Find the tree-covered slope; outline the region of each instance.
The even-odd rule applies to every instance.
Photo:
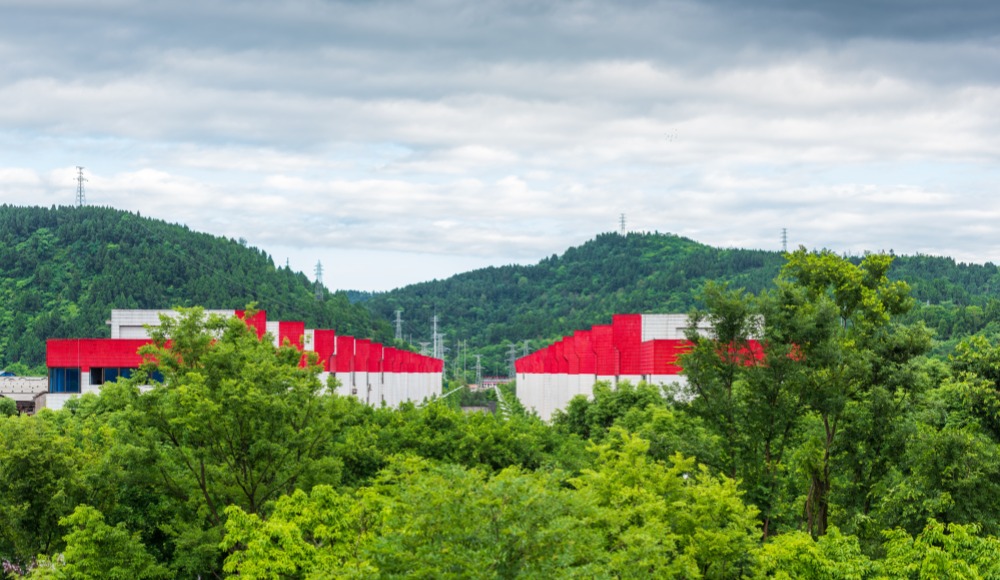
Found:
[[[487,354],[488,368],[502,369],[499,358],[505,343],[553,338],[591,325],[609,322],[613,312],[685,312],[698,303],[698,291],[709,279],[758,292],[768,287],[786,260],[780,251],[715,248],[670,234],[606,233],[559,256],[554,255],[534,265],[490,267],[434,281],[412,285],[386,293],[365,296],[363,301],[379,316],[390,317],[398,307],[416,333],[429,328],[432,315],[438,314],[449,342],[466,340],[471,348]],[[995,265],[960,264],[949,258],[917,255],[896,257],[890,273],[891,278],[907,280],[919,305],[908,316],[908,321],[925,320],[943,342],[986,329],[991,323],[1000,325],[1000,278]]]
[[[274,319],[305,320],[310,327],[333,328],[341,332],[384,339],[389,337],[389,325],[358,305],[350,305],[345,294],[324,293],[323,301],[316,301],[313,285],[303,274],[276,267],[267,253],[232,240],[195,232],[185,227],[110,208],[90,207],[17,207],[0,205],[0,368],[16,362],[35,367],[44,363],[46,338],[109,336],[106,321],[112,308],[164,308],[199,305],[208,308],[241,308],[254,301]]]
[[[379,316],[391,316],[395,309],[402,308],[411,327],[424,328],[437,313],[450,340],[467,340],[470,346],[479,348],[511,342],[548,338],[610,320],[610,315],[617,312],[684,312],[694,304],[697,290],[706,280],[729,280],[754,292],[766,288],[784,261],[780,253],[757,250],[717,249],[681,237],[664,234],[630,234],[623,236],[608,232],[578,247],[568,249],[563,255],[546,258],[536,265],[491,267],[457,275],[444,280],[421,283],[369,297],[365,302]]]

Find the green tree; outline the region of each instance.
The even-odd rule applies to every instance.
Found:
[[[18,413],[17,409],[17,405],[15,401],[11,399],[4,397],[0,396],[0,418],[13,416]]]
[[[226,571],[248,578],[310,578],[357,577],[484,578],[563,577],[575,574],[594,576],[601,553],[593,548],[600,541],[586,523],[593,510],[554,474],[528,473],[512,468],[488,477],[483,471],[432,462],[411,456],[397,456],[372,484],[350,496],[337,493],[329,487],[318,486],[308,495],[300,491],[279,500],[273,513],[266,520],[231,507],[224,547],[237,549],[227,558]]]
[[[260,341],[253,330],[238,318],[206,317],[201,309],[182,309],[178,319],[164,317],[160,326],[151,330],[155,342],[141,351],[148,361],[143,369],[162,373],[163,383],[154,382],[150,391],[134,399],[132,417],[135,429],[142,432],[159,471],[164,492],[187,506],[190,525],[177,530],[177,550],[191,561],[184,565],[190,574],[219,565],[217,546],[222,534],[226,505],[236,505],[251,513],[259,513],[267,503],[297,488],[339,481],[340,462],[330,454],[330,443],[338,431],[349,404],[319,383],[316,365],[299,366],[303,355],[293,347],[276,348],[268,341]],[[136,385],[149,381],[149,374],[139,372],[130,380]]]
[[[129,532],[122,523],[112,527],[106,523],[101,512],[87,505],[81,505],[59,523],[70,528],[70,532],[65,536],[66,548],[59,557],[42,561],[29,577],[38,580],[151,580],[171,578],[171,573],[148,553],[137,534]]]
[[[59,433],[52,423],[43,416],[0,417],[0,560],[8,560],[24,566],[37,555],[51,553],[62,546],[62,530],[58,521],[73,510],[85,492],[81,479],[81,467],[71,441]]]
[[[896,371],[929,347],[929,338],[922,328],[904,330],[891,323],[892,317],[905,313],[912,305],[905,282],[889,280],[887,273],[893,259],[887,255],[868,255],[856,265],[829,252],[810,253],[801,249],[790,255],[779,282],[789,283],[806,291],[809,299],[802,308],[835,308],[837,324],[824,327],[828,330],[815,341],[798,344],[807,379],[806,383],[807,405],[813,419],[816,454],[811,462],[806,462],[808,485],[804,509],[807,528],[813,534],[825,534],[830,514],[831,492],[834,484],[833,463],[838,449],[853,450],[878,449],[886,435],[878,434],[879,441],[873,442],[847,436],[851,423],[860,413],[870,418],[879,412],[876,401],[891,401]],[[857,496],[864,497],[869,493],[874,478],[867,478],[864,485],[856,491]],[[870,463],[878,458],[870,452],[867,457]]]
[[[914,538],[901,529],[886,531],[886,558],[876,563],[876,575],[880,578],[925,580],[944,578],[963,580],[1000,578],[1000,539],[990,536],[980,537],[977,525],[944,524],[930,519],[922,532]]]
[[[861,580],[872,577],[873,562],[862,553],[857,537],[843,535],[835,526],[831,526],[825,536],[815,539],[807,533],[799,531],[793,531],[777,535],[769,539],[760,550],[759,565],[753,578],[773,578],[787,580],[802,578],[821,580]]]
[[[735,481],[712,475],[706,467],[696,465],[694,460],[677,454],[667,463],[656,461],[648,457],[649,443],[618,428],[614,428],[604,444],[592,447],[597,454],[596,466],[570,481],[587,503],[600,509],[590,525],[604,537],[599,549],[605,551],[608,570],[614,576],[624,578],[731,578],[748,573],[753,569],[755,549],[760,531],[755,507],[744,504]]]

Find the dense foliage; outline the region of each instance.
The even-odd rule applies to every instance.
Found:
[[[304,320],[310,327],[335,329],[348,334],[385,340],[391,336],[387,321],[373,318],[365,308],[349,304],[345,293],[331,294],[323,290],[323,300],[316,300],[314,286],[303,274],[276,267],[268,255],[241,242],[190,231],[185,227],[109,208],[91,207],[17,207],[4,205],[0,207],[0,369],[17,362],[21,368],[44,365],[46,338],[101,337],[109,335],[106,321],[112,308],[157,309],[197,305],[213,308],[241,308],[252,301],[262,305],[273,319]]]
[[[721,284],[707,284],[692,315],[713,322],[713,336],[691,335],[694,347],[685,359],[688,387],[596,384],[592,398],[578,397],[548,425],[513,405],[498,414],[464,414],[447,399],[393,409],[371,408],[322,388],[316,366],[300,367],[298,351],[261,341],[238,319],[207,318],[196,308],[163,325],[143,370],[160,372],[165,380],[142,393],[143,372],[71,402],[64,411],[0,418],[0,554],[6,576],[40,578],[163,578],[167,577],[318,578],[798,578],[861,579],[1000,578],[1000,371],[1000,345],[981,335],[962,341],[947,360],[930,357],[931,333],[922,323],[903,324],[914,304],[906,284],[889,278],[890,256],[870,256],[856,263],[826,253],[793,252],[774,284],[755,294]],[[752,355],[750,340],[760,341],[763,356]]]
[[[438,314],[449,345],[465,340],[470,352],[481,353],[487,373],[506,374],[508,344],[522,345],[527,339],[535,349],[554,339],[597,324],[607,324],[614,313],[686,313],[694,306],[702,306],[699,291],[706,282],[713,281],[756,293],[768,288],[786,260],[780,251],[714,248],[671,234],[606,233],[559,256],[554,255],[534,265],[515,265],[486,268],[378,294],[350,293],[352,299],[368,305],[377,315],[388,318],[399,308],[415,335],[429,336],[431,316]],[[917,304],[906,316],[906,322],[925,321],[940,343],[937,352],[946,355],[960,339],[978,332],[1000,337],[1000,273],[995,265],[957,264],[953,259],[920,255],[896,257],[888,274],[891,279],[908,281]],[[862,258],[849,258],[854,265]],[[453,347],[451,357],[460,354]]]

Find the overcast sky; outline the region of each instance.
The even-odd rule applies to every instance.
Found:
[[[948,255],[963,261],[1000,261],[1000,3],[993,1],[861,0],[567,1],[468,0],[264,1],[0,0],[0,202],[27,205],[73,204],[75,165],[85,166],[87,203],[124,209],[249,242],[310,275],[320,259],[328,288],[382,290],[492,264],[530,263],[617,228],[623,212],[630,230],[672,232],[715,246],[781,249],[781,228],[788,228],[789,245],[857,253],[867,250]]]

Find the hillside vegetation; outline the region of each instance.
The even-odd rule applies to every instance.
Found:
[[[714,248],[682,237],[658,233],[605,233],[580,246],[541,260],[538,264],[491,267],[374,295],[354,294],[353,298],[365,302],[377,316],[389,318],[398,307],[416,333],[428,329],[433,315],[438,315],[450,346],[457,340],[467,341],[470,350],[486,354],[487,369],[504,369],[505,344],[531,340],[532,348],[576,330],[609,322],[613,313],[638,312],[651,313],[686,312],[699,304],[699,292],[706,282],[715,281],[756,293],[769,287],[786,260],[780,251]],[[960,264],[949,258],[918,255],[895,257],[889,278],[907,281],[918,304],[905,318],[906,323],[923,319],[936,334],[940,350],[950,348],[959,338],[983,331],[992,336],[1000,330],[1000,277],[995,265]],[[860,256],[850,260],[859,264]]]
[[[17,207],[0,205],[0,369],[16,362],[33,368],[44,364],[46,338],[107,337],[109,332],[106,322],[112,308],[168,308],[178,306],[203,305],[209,308],[241,308],[254,301],[274,319],[305,320],[310,327],[333,328],[341,332],[383,340],[390,337],[388,322],[373,317],[367,309],[349,303],[345,294],[324,293],[321,302],[315,299],[314,286],[303,274],[275,266],[271,258],[262,251],[232,240],[192,231],[185,227],[110,208],[90,207]]]

